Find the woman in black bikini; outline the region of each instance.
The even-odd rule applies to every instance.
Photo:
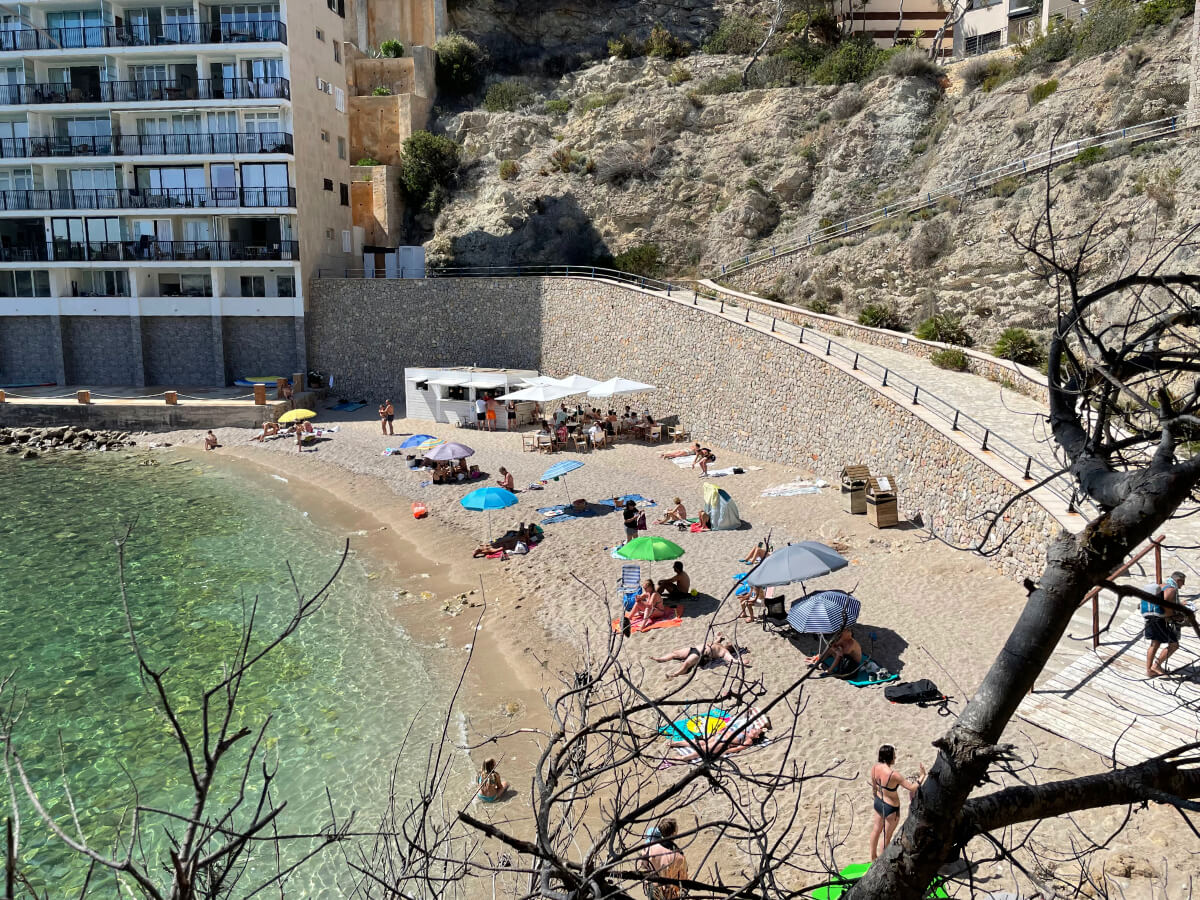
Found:
[[[693,647],[682,647],[661,657],[654,657],[655,662],[681,661],[681,667],[676,671],[665,676],[671,678],[682,676],[703,663],[719,659],[732,666],[735,662],[747,667],[750,665],[736,651],[735,645],[719,631],[714,641],[705,645],[701,648]]]
[[[505,405],[507,413],[507,430],[512,431],[516,430],[517,407],[516,401],[512,400],[508,400]]]
[[[898,790],[903,787],[913,797],[926,776],[924,764],[920,765],[920,777],[916,782],[910,781],[894,769],[895,750],[892,745],[885,744],[879,748],[878,761],[871,769],[871,782],[874,810],[870,840],[871,860],[875,861],[880,850],[879,839],[883,836],[882,849],[886,849],[899,822],[900,805]]]

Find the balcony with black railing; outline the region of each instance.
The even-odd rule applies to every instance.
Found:
[[[287,28],[283,22],[276,20],[234,22],[206,22],[192,21],[162,24],[129,24],[17,29],[0,31],[0,52],[24,52],[42,50],[86,49],[207,44],[287,43]]]
[[[296,191],[290,187],[243,187],[237,188],[47,189],[0,190],[0,211],[97,210],[157,210],[211,208],[224,209],[236,208],[296,207]]]
[[[0,139],[0,158],[8,159],[40,157],[195,155],[293,153],[293,138],[289,132],[262,132],[258,133],[197,133],[150,135],[56,136]]]
[[[136,81],[103,81],[83,84],[43,83],[0,85],[0,105],[25,105],[83,103],[113,103],[205,100],[290,99],[290,82],[285,77],[247,78],[220,78],[198,79],[184,77],[175,79]]]
[[[0,262],[154,262],[167,261],[266,262],[299,260],[298,241],[278,241],[258,243],[243,241],[161,241],[144,237],[135,240],[92,242],[61,241],[21,244],[0,247]]]

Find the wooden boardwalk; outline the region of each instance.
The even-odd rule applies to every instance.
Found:
[[[1148,680],[1145,676],[1145,655],[1147,644],[1142,637],[1143,619],[1136,611],[1115,626],[1097,652],[1088,648],[1070,664],[1036,688],[1022,703],[1016,712],[1020,718],[1092,750],[1123,765],[1137,764],[1187,743],[1200,741],[1200,651],[1194,631],[1185,631],[1180,647],[1168,664],[1171,671],[1166,676]]]

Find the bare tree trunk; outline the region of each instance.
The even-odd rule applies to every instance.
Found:
[[[771,20],[766,34],[763,40],[757,48],[742,72],[741,83],[744,88],[748,85],[748,76],[752,67],[769,43],[781,23],[784,9],[784,0],[776,0],[775,10]]]
[[[893,46],[897,45],[900,39],[900,31],[901,33],[904,17],[904,0],[899,0],[898,11],[898,18],[896,27],[893,36]]]

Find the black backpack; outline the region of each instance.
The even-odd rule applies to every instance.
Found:
[[[884,692],[885,698],[893,703],[902,704],[917,704],[923,706],[930,704],[942,703],[948,700],[947,696],[943,694],[933,682],[927,679],[920,679],[913,682],[905,682],[886,686]]]

